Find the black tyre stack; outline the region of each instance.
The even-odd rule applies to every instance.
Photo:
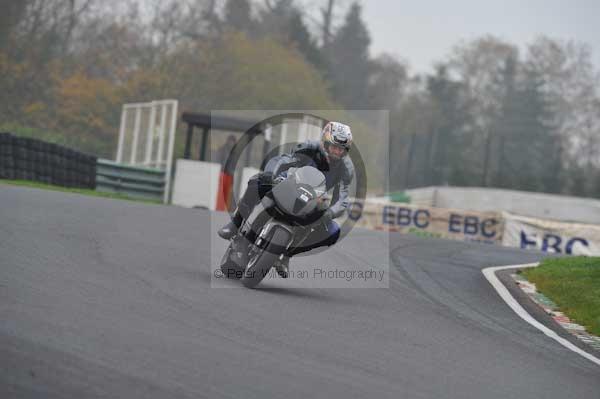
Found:
[[[56,144],[30,138],[12,136],[10,133],[0,133],[0,179],[13,179],[37,181],[43,183],[75,188],[83,188],[96,189],[96,166],[97,158]]]
[[[13,152],[13,136],[8,133],[0,133],[0,179],[15,179],[15,166]]]

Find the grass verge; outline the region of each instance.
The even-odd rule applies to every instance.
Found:
[[[101,192],[94,190],[88,189],[70,188],[31,181],[25,180],[14,180],[0,179],[0,184],[29,187],[49,190],[79,194],[97,197],[108,198],[131,201],[140,202],[151,204],[162,204],[161,201],[143,199],[133,198],[122,194]]]
[[[537,267],[523,270],[523,275],[531,282],[535,283],[538,290],[557,304],[562,312],[579,324],[584,326],[589,333],[600,336],[600,257],[585,257],[581,256],[550,259],[546,259]]]

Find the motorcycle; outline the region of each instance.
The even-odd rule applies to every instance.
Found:
[[[289,168],[286,177],[278,177],[274,182],[271,189],[243,221],[236,235],[230,239],[230,243],[221,261],[220,268],[225,277],[239,279],[246,288],[254,288],[266,277],[273,266],[287,255],[291,248],[300,247],[314,231],[314,227],[330,204],[331,199],[327,193],[325,174],[310,165],[299,168]]]

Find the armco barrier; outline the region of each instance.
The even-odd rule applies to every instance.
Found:
[[[473,187],[445,187],[430,187],[407,190],[407,194],[411,197],[411,204],[448,208],[455,208],[481,212],[494,211],[499,212],[504,211],[534,218],[566,221],[574,223],[593,224],[600,225],[600,199],[584,198],[552,194],[519,191],[504,189]]]
[[[8,133],[0,133],[0,178],[7,179],[29,180],[66,187],[94,189],[96,184],[96,157],[92,156],[55,144],[31,138],[18,137]]]
[[[158,169],[146,168],[121,164],[104,159],[98,159],[97,164],[96,189],[103,192],[118,193],[134,198],[162,201],[164,192],[165,182],[165,172]]]

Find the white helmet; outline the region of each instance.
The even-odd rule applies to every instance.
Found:
[[[328,122],[322,130],[321,139],[321,144],[323,149],[327,156],[329,161],[336,161],[341,159],[346,156],[351,147],[353,139],[350,127],[339,122]]]

